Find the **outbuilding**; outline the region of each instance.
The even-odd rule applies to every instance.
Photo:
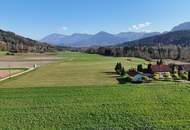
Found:
[[[142,74],[138,74],[134,76],[132,82],[135,83],[142,83],[143,81],[143,75]]]

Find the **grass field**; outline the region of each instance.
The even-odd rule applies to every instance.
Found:
[[[8,80],[4,82],[0,83],[0,129],[37,129],[42,130],[49,129],[111,129],[118,130],[122,129],[141,130],[155,130],[159,129],[168,130],[190,130],[190,85],[188,84],[171,82],[155,82],[148,84],[134,84],[118,85],[116,79],[116,75],[112,74],[114,66],[117,61],[121,61],[128,68],[140,63],[149,63],[143,60],[135,58],[130,58],[132,60],[127,60],[128,58],[124,58],[102,57],[103,56],[67,52],[65,53],[59,53],[58,56],[64,59],[61,61],[44,66],[35,71],[14,79]]]
[[[64,52],[66,53],[58,53],[58,56],[62,58],[62,60],[60,61],[40,68],[36,71],[29,73],[24,76],[14,79],[13,79],[8,82],[0,83],[1,88],[2,87],[36,87],[69,86],[77,86],[98,85],[110,85],[117,84],[116,76],[118,76],[113,73],[114,72],[114,68],[117,61],[121,62],[126,66],[126,70],[129,67],[136,67],[137,64],[142,63],[149,63],[141,59],[134,58],[130,58],[132,60],[130,61],[127,60],[128,58],[121,58],[105,57],[97,55],[93,55],[80,53]]]

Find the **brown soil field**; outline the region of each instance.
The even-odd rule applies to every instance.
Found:
[[[0,68],[29,68],[33,67],[34,64],[38,64],[36,65],[41,66],[54,62],[56,62],[62,59],[56,56],[57,55],[43,54],[18,54],[14,56],[0,56]]]
[[[10,76],[11,76],[18,73],[22,72],[24,70],[19,69],[17,70],[0,70],[0,79]]]

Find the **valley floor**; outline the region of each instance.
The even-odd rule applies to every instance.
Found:
[[[8,82],[0,83],[1,88],[2,87],[20,87],[42,87],[69,86],[73,86],[104,85],[113,85],[118,84],[116,77],[119,76],[115,74],[114,67],[117,62],[121,62],[126,66],[126,70],[129,67],[136,67],[136,65],[141,63],[146,64],[148,64],[148,62],[144,60],[136,58],[121,58],[105,57],[97,55],[86,54],[74,52],[67,52],[63,53],[61,52],[57,54],[59,58],[58,57],[59,61],[53,62],[47,65],[41,67],[36,71],[29,73],[24,76],[14,79],[9,80]],[[39,61],[37,62],[33,62],[33,64],[36,63],[41,62]]]
[[[140,63],[148,64],[149,63],[141,59],[133,58],[122,58],[104,57],[96,55],[92,55],[79,53],[66,52],[57,54],[61,60],[59,61],[53,62],[23,76],[8,80],[0,83],[0,129],[53,129],[137,129],[141,130],[146,129],[158,129],[173,130],[190,129],[190,85],[188,84],[171,82],[155,82],[148,84],[132,84],[118,85],[116,78],[118,76],[113,73],[116,62],[122,62],[126,67],[132,67]]]

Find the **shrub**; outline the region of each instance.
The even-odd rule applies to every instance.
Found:
[[[143,76],[142,78],[144,83],[149,83],[153,80],[152,79],[146,76]]]
[[[127,59],[127,61],[132,61],[132,59]]]
[[[180,80],[180,78],[178,74],[176,73],[175,72],[172,76],[174,80]]]
[[[188,72],[184,72],[185,75],[188,75]]]
[[[8,52],[7,51],[6,55],[16,55],[14,53]]]
[[[165,72],[163,76],[166,78],[171,78],[171,76],[170,72]]]
[[[160,79],[160,74],[159,73],[156,73],[153,75],[153,79],[158,80]]]
[[[132,81],[132,77],[128,76],[125,78],[126,83],[127,82],[131,82]]]
[[[166,72],[163,74],[164,80],[172,80],[172,78],[170,72]]]
[[[143,76],[142,79],[145,81],[149,81],[150,80],[147,76]]]
[[[164,63],[162,59],[161,59],[157,61],[157,65],[163,65]]]
[[[152,69],[151,68],[152,64],[148,64],[147,69],[147,73],[152,73]]]
[[[184,73],[180,75],[180,76],[182,80],[188,80],[188,75]]]
[[[137,67],[137,71],[142,72],[143,72],[143,68],[142,64],[139,64]]]

